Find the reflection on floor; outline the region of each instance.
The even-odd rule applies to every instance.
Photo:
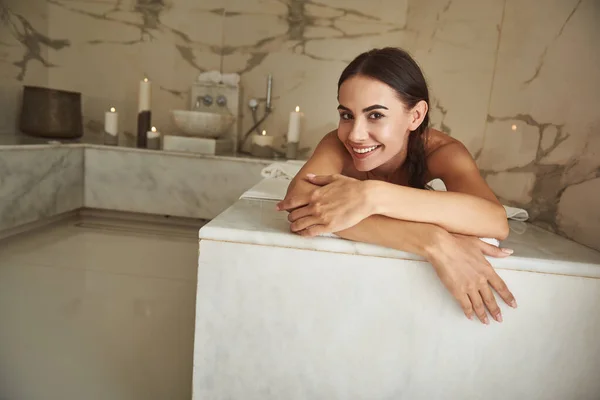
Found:
[[[109,213],[88,212],[81,216],[0,241],[0,399],[60,400],[81,399],[191,399],[191,387],[198,234],[202,221],[188,221]]]

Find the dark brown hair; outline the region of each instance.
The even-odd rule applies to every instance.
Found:
[[[362,75],[376,79],[386,84],[395,90],[399,98],[404,104],[407,109],[413,108],[419,101],[424,100],[429,107],[429,96],[427,84],[419,66],[407,52],[398,48],[387,47],[380,49],[374,49],[359,55],[343,70],[338,82],[338,91],[344,81],[355,75]],[[424,189],[426,184],[425,177],[427,170],[425,151],[426,132],[429,126],[429,115],[427,111],[424,119],[418,128],[409,134],[406,163],[409,176],[409,186]]]

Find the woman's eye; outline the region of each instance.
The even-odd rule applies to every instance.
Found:
[[[340,118],[343,120],[348,120],[352,119],[352,115],[350,113],[344,112],[345,113],[340,113]]]
[[[380,119],[385,116],[384,115],[378,112],[374,112],[369,115],[369,119]]]

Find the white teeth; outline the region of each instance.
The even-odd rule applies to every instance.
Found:
[[[379,146],[373,146],[373,147],[358,149],[360,148],[353,148],[353,151],[357,153],[362,154],[370,152],[376,149]]]

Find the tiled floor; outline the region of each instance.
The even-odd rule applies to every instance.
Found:
[[[191,388],[196,275],[198,246],[197,233],[200,222],[166,224],[142,220],[123,220],[121,215],[104,215],[63,222],[0,241],[0,400],[139,399],[191,399]]]

